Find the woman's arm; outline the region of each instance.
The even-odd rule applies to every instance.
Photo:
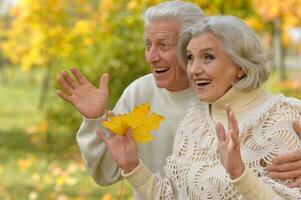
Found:
[[[267,180],[268,183],[264,182],[253,173],[248,167],[243,164],[240,152],[240,145],[238,136],[239,132],[238,125],[235,117],[230,107],[228,105],[226,108],[229,124],[229,129],[227,133],[221,124],[217,124],[217,129],[216,127],[219,143],[219,152],[221,161],[223,165],[228,172],[230,176],[230,181],[241,194],[247,199],[265,200],[272,199],[279,197],[282,195],[288,198],[292,197],[296,197],[296,198],[301,196],[296,190],[292,190],[288,188],[282,184],[278,183],[273,180]],[[291,138],[287,138],[288,141],[292,141]],[[245,170],[240,170],[243,168]],[[289,133],[289,129],[287,132]],[[293,136],[293,134],[289,134]]]

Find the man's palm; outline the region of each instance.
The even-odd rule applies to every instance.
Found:
[[[108,96],[109,95],[108,88],[109,77],[108,74],[103,74],[101,78],[100,85],[99,89],[92,84],[82,75],[74,68],[72,68],[71,71],[75,77],[76,81],[68,75],[66,71],[62,72],[57,78],[58,82],[64,91],[58,91],[57,93],[61,98],[70,103],[82,114],[86,117],[91,119],[100,117],[104,114],[107,106]]]

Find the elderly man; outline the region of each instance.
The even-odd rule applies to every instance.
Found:
[[[147,9],[145,13],[145,54],[146,60],[151,68],[152,74],[145,75],[135,81],[126,88],[113,110],[114,113],[125,113],[129,112],[137,105],[142,103],[149,102],[153,111],[165,116],[165,120],[161,124],[160,128],[154,132],[155,140],[139,146],[139,156],[152,172],[159,172],[162,176],[166,158],[172,151],[172,147],[175,133],[177,126],[184,115],[189,102],[194,96],[194,91],[190,88],[186,73],[180,65],[177,58],[177,44],[181,31],[201,20],[204,16],[203,11],[196,5],[188,2],[178,1],[169,1]],[[121,171],[117,165],[112,159],[105,145],[97,136],[96,131],[100,126],[100,117],[104,115],[108,96],[108,86],[109,78],[107,74],[102,75],[99,88],[94,87],[89,81],[74,68],[71,70],[77,81],[70,77],[66,71],[62,72],[57,78],[59,83],[64,90],[57,93],[61,98],[70,103],[83,115],[84,119],[82,124],[77,134],[77,140],[85,163],[90,174],[99,185],[109,185],[118,181],[121,176]],[[270,166],[274,171],[274,175],[283,176],[280,178],[288,178],[288,175],[280,173],[281,166]],[[293,168],[289,168],[289,173],[294,173],[294,177],[301,176],[301,173],[296,173],[295,170],[299,170],[301,166],[295,164]],[[121,137],[113,136],[110,140],[117,140]],[[295,185],[301,185],[300,181]]]

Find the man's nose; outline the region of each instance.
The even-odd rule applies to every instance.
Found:
[[[153,47],[151,47],[146,53],[146,58],[149,63],[158,62],[160,59],[160,54],[157,48]]]

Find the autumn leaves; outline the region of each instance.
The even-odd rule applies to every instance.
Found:
[[[144,143],[148,141],[153,140],[153,137],[149,131],[158,129],[161,122],[164,118],[163,116],[159,115],[154,112],[150,113],[150,105],[151,104],[147,103],[145,104],[141,104],[135,107],[130,113],[117,116],[110,117],[108,120],[102,122],[102,125],[108,129],[109,131],[118,135],[125,135],[128,128],[132,129],[132,136],[136,143],[141,142],[139,143]]]

